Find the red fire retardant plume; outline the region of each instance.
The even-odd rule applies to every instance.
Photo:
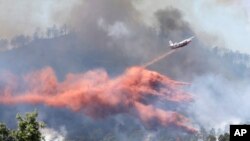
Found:
[[[111,79],[104,70],[94,70],[79,74],[68,74],[63,82],[58,82],[54,72],[51,68],[46,68],[19,78],[13,75],[9,74],[5,82],[0,85],[0,103],[5,105],[28,104],[42,104],[53,107],[67,108],[76,112],[83,112],[84,114],[93,118],[103,118],[117,114],[126,113],[138,118],[145,124],[152,123],[156,123],[161,126],[175,126],[190,132],[195,132],[195,129],[191,127],[188,119],[177,112],[160,109],[154,106],[152,101],[156,100],[160,100],[164,102],[180,103],[184,102],[188,102],[192,100],[190,95],[180,90],[180,86],[187,84],[185,83],[179,82],[172,80],[167,77],[156,72],[150,71],[140,67],[130,67],[121,75]]]

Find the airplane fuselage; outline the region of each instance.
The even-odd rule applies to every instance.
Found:
[[[190,42],[192,42],[193,37],[192,37],[188,39],[186,39],[178,43],[176,43],[170,44],[171,49],[175,49],[187,46]]]

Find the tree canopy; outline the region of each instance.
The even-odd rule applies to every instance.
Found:
[[[18,123],[17,125],[17,129],[8,129],[6,125],[4,123],[0,123],[0,141],[40,141],[44,140],[44,139],[40,131],[41,128],[44,128],[44,123],[42,122],[37,121],[38,114],[37,111],[33,111],[35,112],[28,113],[24,116],[17,114],[16,118]]]

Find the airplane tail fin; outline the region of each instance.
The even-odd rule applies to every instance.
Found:
[[[171,47],[173,44],[173,43],[170,39],[169,44]]]

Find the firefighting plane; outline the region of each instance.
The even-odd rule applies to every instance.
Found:
[[[177,43],[173,43],[171,40],[169,41],[170,47],[171,49],[175,49],[187,46],[191,41],[192,43],[192,39],[195,37],[193,36],[189,38]]]

